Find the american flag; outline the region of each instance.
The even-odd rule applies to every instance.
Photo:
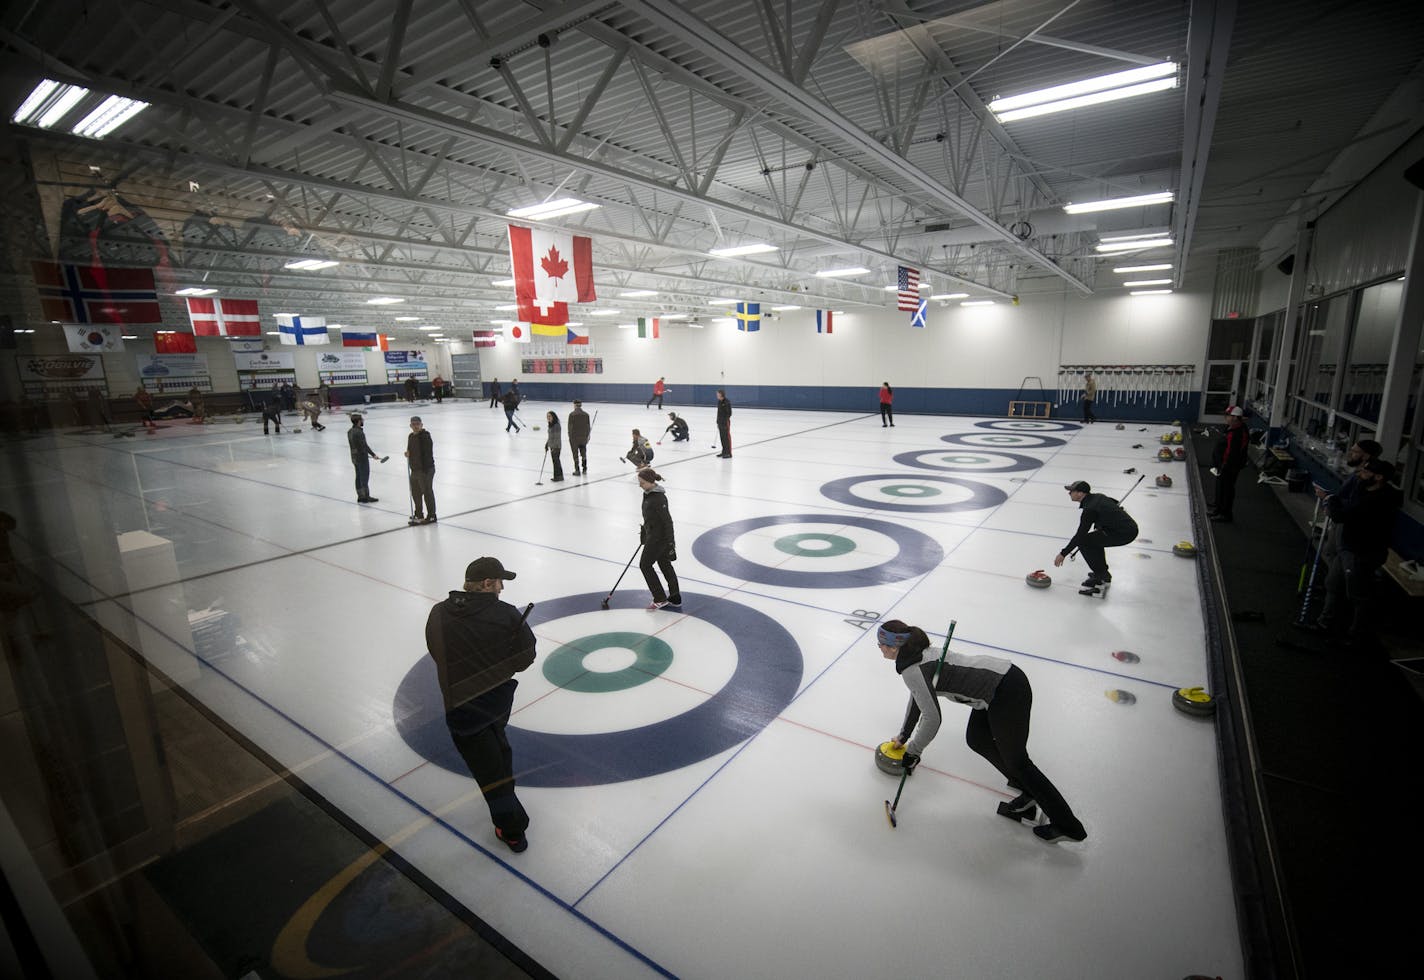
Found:
[[[920,275],[917,269],[899,266],[897,273],[897,310],[902,311],[914,312],[918,309],[920,301],[919,283]]]

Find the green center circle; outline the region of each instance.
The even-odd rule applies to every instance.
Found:
[[[633,632],[608,632],[585,637],[573,643],[561,646],[546,659],[542,668],[545,678],[562,689],[584,693],[605,693],[629,689],[651,680],[666,671],[673,661],[673,649],[665,641],[646,634]],[[634,663],[620,670],[605,672],[590,671],[583,663],[590,654],[608,648],[630,649],[637,655]]]
[[[916,498],[926,498],[940,495],[941,491],[937,488],[922,485],[910,484],[901,485],[887,485],[880,488],[881,493],[892,496]]]
[[[801,533],[784,536],[775,540],[775,547],[782,552],[795,556],[812,557],[833,557],[846,554],[855,550],[856,546],[852,540],[843,536],[824,533]],[[825,546],[814,548],[805,547],[803,543],[809,541],[821,542]]]
[[[990,457],[970,455],[958,455],[956,456],[945,456],[940,458],[945,462],[955,464],[986,464],[993,461]]]
[[[1007,444],[1019,444],[1023,442],[1023,437],[1015,436],[984,436],[981,441],[988,443]]]

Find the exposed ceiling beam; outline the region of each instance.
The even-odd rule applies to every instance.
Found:
[[[1192,0],[1188,37],[1182,157],[1173,224],[1176,257],[1175,286],[1180,289],[1185,278],[1191,241],[1201,203],[1201,197],[1225,72],[1236,11],[1236,0]]]

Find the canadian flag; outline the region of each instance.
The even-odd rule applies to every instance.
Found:
[[[226,299],[189,297],[187,303],[194,334],[200,336],[262,336],[257,300]]]
[[[591,238],[573,235],[567,232],[510,225],[508,230],[519,320],[554,325],[565,325],[568,320],[568,304],[593,302],[596,298],[591,255]]]

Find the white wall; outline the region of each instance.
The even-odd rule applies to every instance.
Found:
[[[1210,294],[1186,292],[1160,296],[1115,295],[1028,297],[1018,307],[1005,302],[988,307],[931,306],[926,330],[910,328],[909,314],[890,311],[851,311],[836,316],[833,335],[816,334],[813,310],[784,312],[753,335],[739,332],[729,323],[693,329],[676,322],[663,324],[661,340],[638,340],[636,332],[590,321],[591,354],[603,358],[604,374],[578,377],[588,382],[649,384],[664,375],[668,384],[831,386],[876,386],[884,380],[898,387],[1014,388],[1027,376],[1038,375],[1051,389],[1060,364],[1195,364],[1202,370],[1209,328]],[[502,340],[496,348],[480,350],[482,378],[539,380],[519,371],[522,356],[576,356],[577,348],[522,345]],[[573,380],[568,376],[548,376],[548,380]],[[458,345],[457,352],[474,350],[468,345]]]

